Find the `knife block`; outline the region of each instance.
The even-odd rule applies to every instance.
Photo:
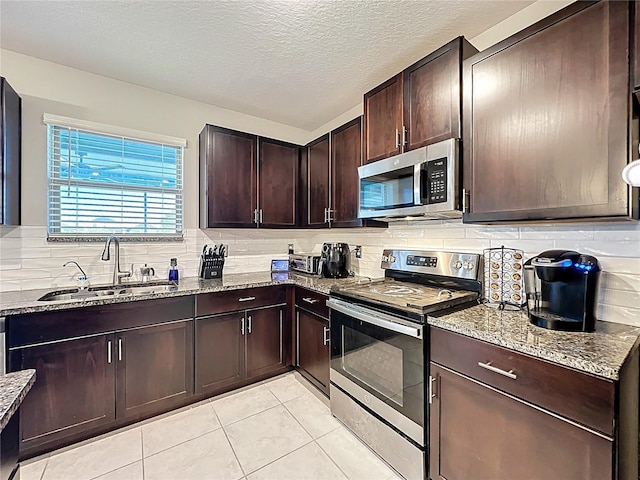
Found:
[[[224,256],[217,255],[207,255],[203,253],[200,257],[199,277],[203,279],[211,279],[222,278],[222,273],[225,261]]]

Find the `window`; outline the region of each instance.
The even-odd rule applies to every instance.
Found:
[[[116,234],[120,237],[160,237],[170,239],[182,238],[183,224],[183,151],[186,141],[179,139],[49,115],[44,115],[48,130],[48,234],[50,239],[79,238],[96,238]]]

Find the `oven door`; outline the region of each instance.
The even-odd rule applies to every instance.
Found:
[[[332,298],[326,303],[330,307],[331,335],[331,382],[384,419],[420,445],[424,447],[425,385],[425,344],[423,336],[424,326],[390,315]]]

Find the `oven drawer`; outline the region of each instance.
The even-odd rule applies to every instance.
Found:
[[[611,436],[614,434],[614,402],[615,386],[614,382],[564,367],[479,340],[438,328],[432,326],[430,344],[431,360],[444,366],[503,391],[525,400]]]
[[[329,319],[329,309],[326,304],[326,302],[329,297],[326,295],[299,287],[295,287],[295,304],[300,307]]]
[[[276,286],[274,287],[265,287],[234,290],[213,293],[199,294],[196,297],[196,316],[215,314],[279,304],[286,302],[286,286]]]

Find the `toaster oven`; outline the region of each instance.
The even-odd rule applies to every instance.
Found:
[[[312,254],[289,254],[289,262],[291,270],[309,274],[320,274],[320,262],[321,256]]]

